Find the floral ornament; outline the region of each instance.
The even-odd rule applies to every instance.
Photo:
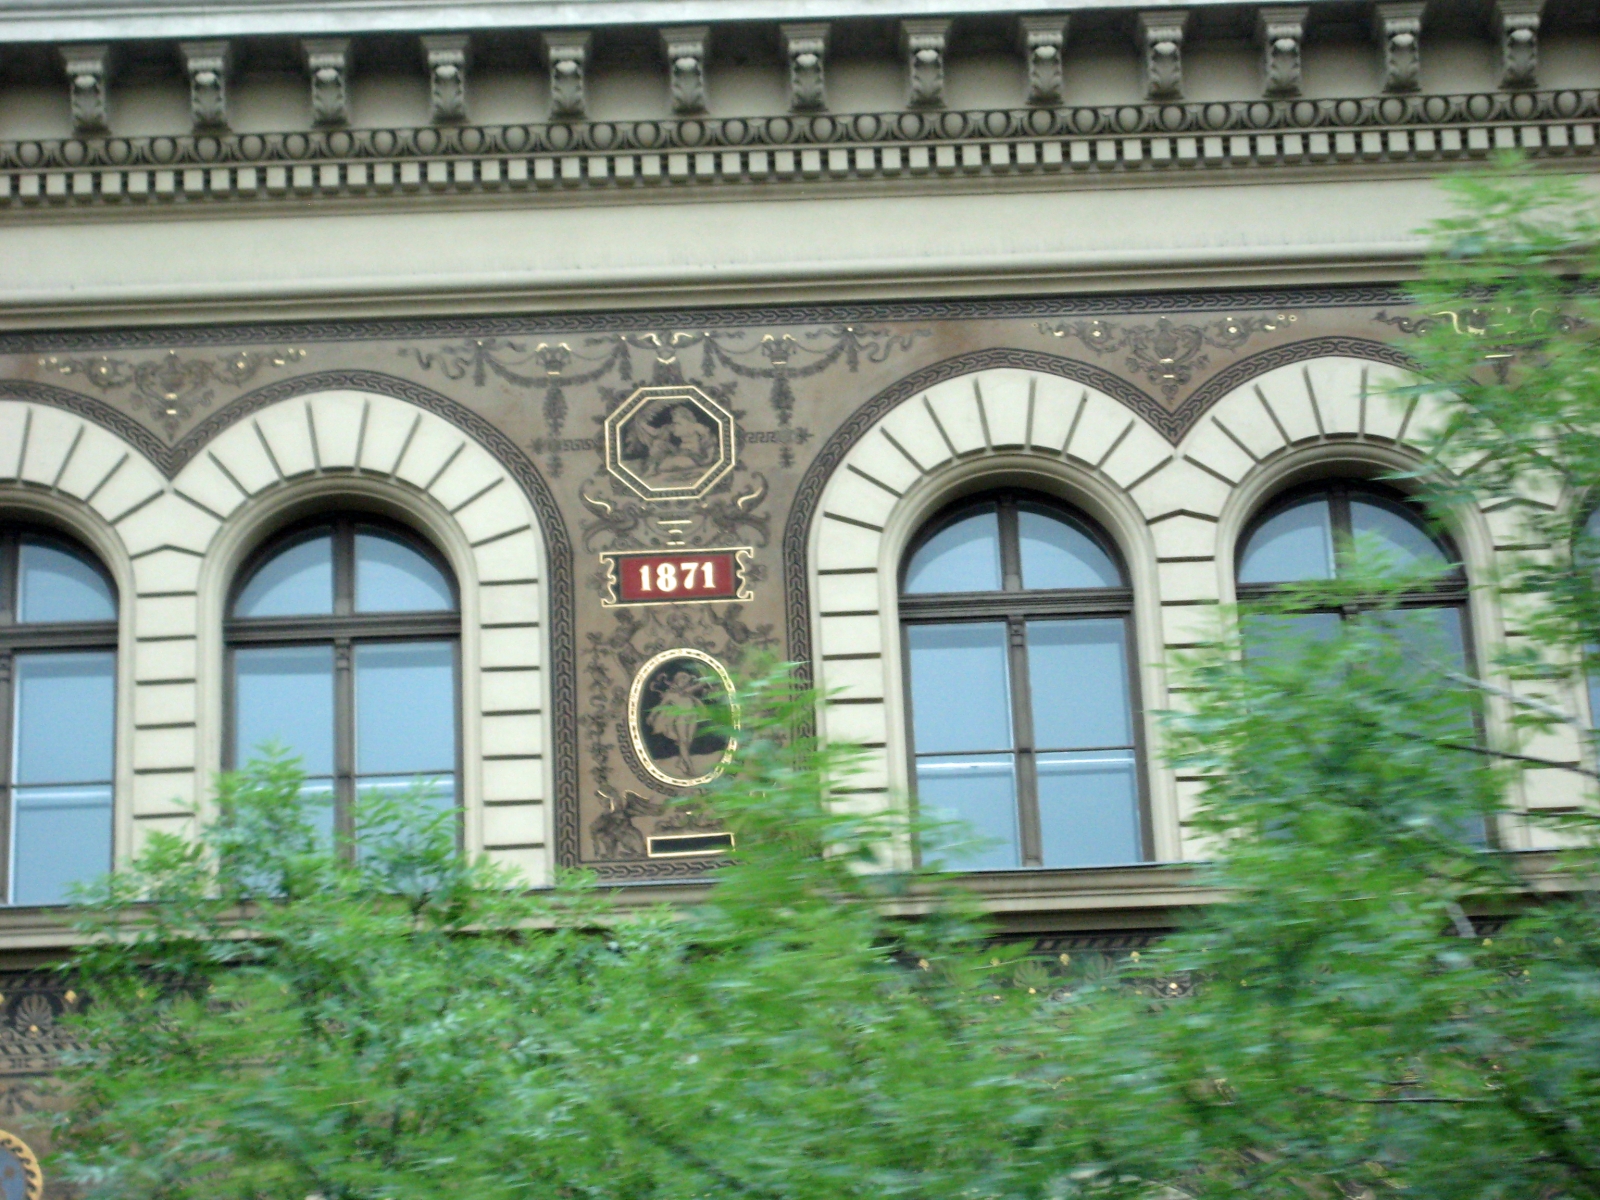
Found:
[[[282,367],[305,358],[305,351],[294,347],[267,351],[239,351],[215,358],[185,358],[174,350],[147,361],[100,355],[77,357],[50,355],[39,359],[41,368],[68,376],[80,376],[101,392],[127,391],[133,404],[161,424],[169,439],[198,409],[211,406],[219,387],[239,389],[267,367]]]
[[[1059,338],[1074,338],[1097,354],[1123,353],[1126,370],[1144,375],[1159,387],[1168,401],[1211,362],[1207,349],[1234,351],[1244,346],[1254,335],[1281,330],[1299,319],[1291,312],[1261,316],[1227,316],[1205,323],[1178,323],[1167,317],[1158,317],[1153,324],[1125,325],[1102,320],[1047,322],[1035,323],[1040,332]]]

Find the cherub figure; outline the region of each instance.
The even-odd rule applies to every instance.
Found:
[[[651,683],[651,691],[659,695],[659,702],[652,708],[648,719],[651,731],[672,741],[678,749],[677,763],[683,778],[693,778],[696,773],[691,754],[692,745],[705,719],[706,697],[713,687],[713,680],[698,676],[692,671],[680,669],[668,675],[664,673]]]

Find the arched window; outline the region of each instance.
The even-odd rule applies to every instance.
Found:
[[[1006,492],[963,502],[936,517],[917,537],[904,564],[900,602],[908,680],[912,751],[918,803],[926,814],[964,822],[990,845],[943,859],[953,869],[980,870],[1125,864],[1146,858],[1148,834],[1142,812],[1131,588],[1110,541],[1082,516],[1038,495]]]
[[[1466,577],[1458,554],[1448,541],[1430,531],[1422,512],[1403,496],[1372,484],[1339,481],[1321,483],[1284,494],[1254,519],[1241,540],[1237,564],[1238,595],[1241,601],[1264,598],[1285,583],[1339,579],[1350,569],[1352,549],[1359,546],[1378,551],[1396,568],[1433,572],[1433,580],[1400,597],[1397,609],[1383,618],[1431,661],[1440,660],[1453,671],[1465,671],[1470,660]],[[1340,621],[1358,615],[1367,606],[1357,603],[1334,609],[1314,609],[1286,618],[1272,618],[1271,627],[1315,634],[1335,629]],[[1246,628],[1246,652],[1262,652],[1272,641],[1271,632],[1252,637]]]
[[[99,563],[82,546],[56,534],[32,529],[0,528],[0,706],[4,706],[0,775],[4,804],[4,902],[17,906],[65,903],[71,885],[102,875],[111,868],[117,624],[117,590]]]
[[[355,794],[377,788],[408,789],[425,780],[441,805],[455,805],[458,791],[457,664],[460,622],[456,590],[449,570],[433,551],[407,530],[372,518],[341,516],[297,527],[263,548],[239,575],[226,628],[232,686],[229,710],[228,765],[238,767],[267,742],[280,742],[302,758],[307,794],[328,796],[328,832],[352,843]]]

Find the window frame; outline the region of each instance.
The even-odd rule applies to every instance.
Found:
[[[13,837],[15,825],[15,744],[17,653],[46,651],[70,652],[109,651],[113,654],[112,707],[112,842],[114,863],[116,836],[116,772],[119,724],[119,631],[123,600],[114,579],[98,556],[74,536],[51,527],[28,522],[7,522],[0,526],[0,908],[13,908]],[[20,547],[26,538],[59,544],[94,567],[109,588],[114,606],[112,619],[99,621],[20,622]]]
[[[917,803],[917,760],[909,630],[910,626],[1004,621],[1007,631],[1007,665],[1013,744],[1010,750],[1017,763],[1018,867],[999,872],[972,871],[965,874],[1012,874],[1017,871],[1107,869],[1154,862],[1154,838],[1134,596],[1128,566],[1118,546],[1084,513],[1048,494],[1010,486],[967,495],[938,510],[917,532],[901,556],[897,573],[898,615],[906,755],[910,797]],[[1026,630],[1028,619],[1115,619],[1123,622],[1129,711],[1137,793],[1135,807],[1140,858],[1137,863],[1084,867],[1044,867],[1038,791],[1037,756]],[[964,518],[991,506],[997,511],[1001,560],[1001,589],[972,592],[906,594],[906,574],[917,553],[932,538]],[[1112,588],[1024,589],[1017,515],[1020,507],[1031,507],[1077,528],[1107,555],[1126,583]],[[921,864],[921,846],[913,847],[914,861]]]
[[[287,526],[262,542],[241,564],[228,588],[223,626],[225,684],[223,710],[223,769],[238,770],[237,723],[237,650],[246,648],[331,645],[333,649],[334,717],[334,836],[343,853],[353,856],[355,845],[356,754],[355,645],[447,640],[452,645],[454,754],[453,778],[458,846],[464,837],[463,673],[462,658],[463,622],[460,584],[452,567],[425,536],[409,526],[379,514],[343,509],[315,515]],[[419,612],[358,613],[355,609],[355,535],[358,527],[371,527],[401,539],[438,569],[450,585],[452,608]],[[262,566],[281,553],[326,531],[332,534],[333,613],[325,615],[238,617],[233,614],[240,596]]]
[[[1233,575],[1238,603],[1244,604],[1270,599],[1296,583],[1333,582],[1310,580],[1249,584],[1238,583],[1239,568],[1255,534],[1268,521],[1299,502],[1315,496],[1328,496],[1336,567],[1354,537],[1349,505],[1352,497],[1366,496],[1403,509],[1417,520],[1420,530],[1439,548],[1453,569],[1430,587],[1407,591],[1396,599],[1359,599],[1336,606],[1306,606],[1296,613],[1336,615],[1343,623],[1390,602],[1401,611],[1451,607],[1459,613],[1464,667],[1475,676],[1480,669],[1466,564],[1453,538],[1439,528],[1412,496],[1369,480],[1335,477],[1309,481],[1274,495],[1245,525],[1235,547]],[[1486,847],[1500,849],[1499,824],[1492,816],[1484,821]],[[1475,709],[1472,720],[1476,740],[1482,743],[1486,736],[1483,714]]]
[[[1244,584],[1237,579],[1251,541],[1265,523],[1305,500],[1324,495],[1328,497],[1336,564],[1353,539],[1350,506],[1351,497],[1365,497],[1402,508],[1419,522],[1423,533],[1441,550],[1453,570],[1433,586],[1403,593],[1397,606],[1404,608],[1459,606],[1465,615],[1464,636],[1469,662],[1476,664],[1470,617],[1470,594],[1464,561],[1454,542],[1445,532],[1435,529],[1427,514],[1412,498],[1399,491],[1365,480],[1336,478],[1311,481],[1280,492],[1257,511],[1243,529],[1235,547],[1233,573],[1237,599],[1242,603],[1271,598],[1293,584],[1305,582],[1334,582],[1310,580]],[[1305,613],[1331,613],[1347,619],[1373,607],[1376,602],[1355,601],[1341,606],[1307,607]]]

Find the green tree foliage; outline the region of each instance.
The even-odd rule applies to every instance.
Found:
[[[1340,581],[1285,593],[1186,664],[1184,713],[1170,721],[1171,759],[1201,789],[1194,821],[1215,852],[1202,871],[1208,903],[1162,947],[1118,961],[1038,961],[996,944],[957,880],[886,870],[883,847],[928,831],[838,800],[853,757],[803,737],[815,701],[780,668],[743,685],[744,742],[731,772],[705,801],[737,835],[737,853],[696,905],[624,909],[580,875],[532,896],[456,852],[453,826],[420,797],[362,802],[360,855],[341,857],[318,844],[294,763],[276,757],[223,780],[214,819],[193,843],[155,835],[140,859],[89,896],[86,946],[70,966],[94,1000],[80,1029],[87,1048],[67,1074],[59,1166],[90,1200],[540,1200],[842,1199],[1115,1200],[1120,1197],[1526,1200],[1600,1194],[1600,920],[1592,816],[1564,817],[1573,853],[1545,870],[1537,903],[1518,860],[1486,851],[1484,834],[1530,754],[1505,717],[1564,728],[1544,699],[1519,700],[1452,670],[1418,635],[1398,597],[1411,586],[1350,545]],[[1472,501],[1526,519],[1535,551],[1504,580],[1517,598],[1549,598],[1536,645],[1507,665],[1551,696],[1600,634],[1588,546],[1569,551],[1600,469],[1594,230],[1575,193],[1507,168],[1467,184],[1417,298],[1428,325],[1413,341],[1440,425],[1434,465],[1422,472],[1440,505]],[[1332,636],[1294,640],[1295,613],[1333,606],[1350,616]]]

